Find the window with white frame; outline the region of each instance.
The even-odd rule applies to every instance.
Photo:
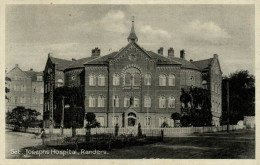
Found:
[[[134,98],[134,107],[139,107],[139,98],[135,97]]]
[[[96,76],[94,74],[90,74],[89,77],[89,86],[95,86],[96,84]]]
[[[150,126],[151,124],[151,117],[147,116],[145,118],[145,126]]]
[[[174,120],[170,118],[167,119],[167,123],[170,127],[174,127]]]
[[[166,100],[165,96],[160,96],[159,101],[159,108],[166,108]]]
[[[145,96],[144,101],[144,107],[151,107],[151,97],[149,96]]]
[[[113,98],[113,107],[119,107],[119,96],[118,95],[114,95]]]
[[[133,80],[131,81],[134,81],[134,86],[140,86],[141,84],[141,75],[139,73],[135,73],[133,77]]]
[[[113,75],[113,85],[116,86],[120,85],[120,75],[116,73]]]
[[[100,126],[105,126],[104,123],[105,125],[105,120],[104,116],[98,116],[97,118],[97,122],[101,123],[100,124]]]
[[[170,96],[168,100],[168,108],[175,108],[175,100],[174,96]]]
[[[89,107],[95,107],[95,97],[93,96],[89,96]]]
[[[124,107],[129,107],[130,105],[130,99],[127,95],[124,99]]]
[[[105,96],[102,95],[98,96],[98,107],[104,107],[105,106],[105,102],[104,97]]]
[[[172,74],[170,74],[169,77],[169,86],[175,86],[175,76]]]
[[[126,73],[125,76],[124,83],[127,87],[128,86],[132,85],[132,75],[130,73]]]
[[[42,81],[42,76],[37,76],[37,81]]]
[[[162,127],[162,124],[167,121],[164,121],[167,119],[164,117],[160,117],[159,120],[159,127]]]
[[[118,116],[114,116],[113,122],[113,126],[116,126],[116,124],[119,124],[119,117]]]
[[[145,77],[145,82],[144,80],[145,85],[151,85],[151,75],[150,74],[146,74]]]
[[[166,75],[163,74],[159,76],[159,86],[166,86]]]
[[[105,76],[103,75],[99,75],[98,78],[98,86],[105,86]]]

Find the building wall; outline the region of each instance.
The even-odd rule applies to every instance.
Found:
[[[210,81],[211,99],[212,109],[213,121],[212,121],[214,125],[219,125],[220,122],[219,119],[221,117],[222,113],[222,75],[218,61],[218,58],[214,56],[211,67],[210,68]]]
[[[42,119],[43,111],[43,81],[32,81],[32,78],[27,75],[17,66],[9,72],[6,76],[10,78],[11,80],[8,84],[8,89],[9,87],[10,91],[7,95],[9,99],[10,100],[6,100],[6,111],[11,111],[18,106],[24,106],[22,107],[33,109],[41,113],[41,114],[38,118],[38,119]]]
[[[131,97],[131,96],[139,98],[139,107],[134,107],[135,113],[139,117],[140,121],[144,121],[145,115],[150,113],[156,114],[156,116],[164,116],[165,113],[169,119],[170,117],[169,115],[175,112],[180,112],[180,105],[179,101],[180,93],[180,65],[172,65],[170,66],[158,65],[152,60],[148,57],[144,55],[142,56],[136,56],[134,61],[130,60],[128,57],[136,52],[131,50],[123,55],[119,55],[115,60],[110,61],[109,66],[90,65],[86,65],[85,70],[85,112],[94,112],[97,117],[104,116],[106,121],[104,126],[107,126],[107,114],[110,119],[112,114],[116,114],[120,117],[119,121],[121,121],[124,113],[130,108],[128,107],[124,107],[124,98],[127,96]],[[131,89],[124,85],[124,79],[125,71],[130,68],[135,68],[141,75],[141,86]],[[89,84],[89,80],[90,74],[95,74],[98,78],[98,75],[103,74],[105,77],[105,86],[97,86],[99,85],[91,86]],[[103,95],[105,98],[105,107],[97,107],[97,99],[99,95]],[[162,73],[167,76],[166,86],[159,86],[159,77]],[[165,96],[167,100],[166,103],[166,108],[159,108],[159,96]],[[175,108],[168,108],[168,96],[175,96]],[[144,97],[148,94],[151,98],[151,107],[147,108],[144,107]],[[168,77],[171,73],[175,75],[175,86],[168,86]],[[113,85],[113,75],[116,73],[120,75],[120,85],[116,86]],[[149,86],[144,85],[144,77],[147,73],[151,74],[151,85]],[[113,95],[119,95],[119,107],[113,107]],[[93,95],[96,99],[96,103],[95,107],[89,107],[89,97]],[[152,126],[156,126],[156,122],[157,118],[152,118]],[[112,121],[108,119],[108,126],[112,126]],[[119,126],[122,126],[122,123],[119,123]]]

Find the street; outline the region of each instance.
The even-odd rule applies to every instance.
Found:
[[[37,138],[36,139],[34,134],[33,134],[18,132],[14,132],[10,130],[6,129],[5,133],[5,150],[6,158],[13,158],[17,157],[16,152],[16,151],[20,150],[25,147],[27,147],[41,145],[41,139]]]
[[[173,159],[255,159],[255,130],[251,129],[247,129],[245,130],[231,131],[230,133],[222,132],[213,133],[195,134],[189,135],[182,137],[165,137],[163,142],[159,142],[152,144],[140,146],[134,146],[117,149],[113,149],[110,151],[83,151],[85,152],[80,151],[75,154],[70,152],[76,152],[74,151],[61,151],[48,147],[40,146],[37,144],[41,144],[41,139],[31,139],[35,135],[20,133],[6,132],[7,141],[6,145],[8,146],[6,152],[8,158],[13,158],[52,159],[122,159],[137,159],[150,158]],[[9,150],[14,148],[16,149],[25,147],[34,146],[29,148],[30,152],[37,151],[44,151],[48,154],[41,154],[40,156],[36,154],[25,155],[24,151],[20,156],[16,155],[10,156]],[[96,154],[99,152],[106,154]]]

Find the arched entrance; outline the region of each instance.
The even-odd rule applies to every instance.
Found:
[[[128,117],[127,121],[128,119],[128,127],[134,127],[136,125],[136,121],[137,117],[136,119],[136,114],[132,112],[129,113],[127,119]]]

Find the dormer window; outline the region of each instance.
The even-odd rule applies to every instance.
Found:
[[[42,81],[42,76],[37,76],[37,81]]]

